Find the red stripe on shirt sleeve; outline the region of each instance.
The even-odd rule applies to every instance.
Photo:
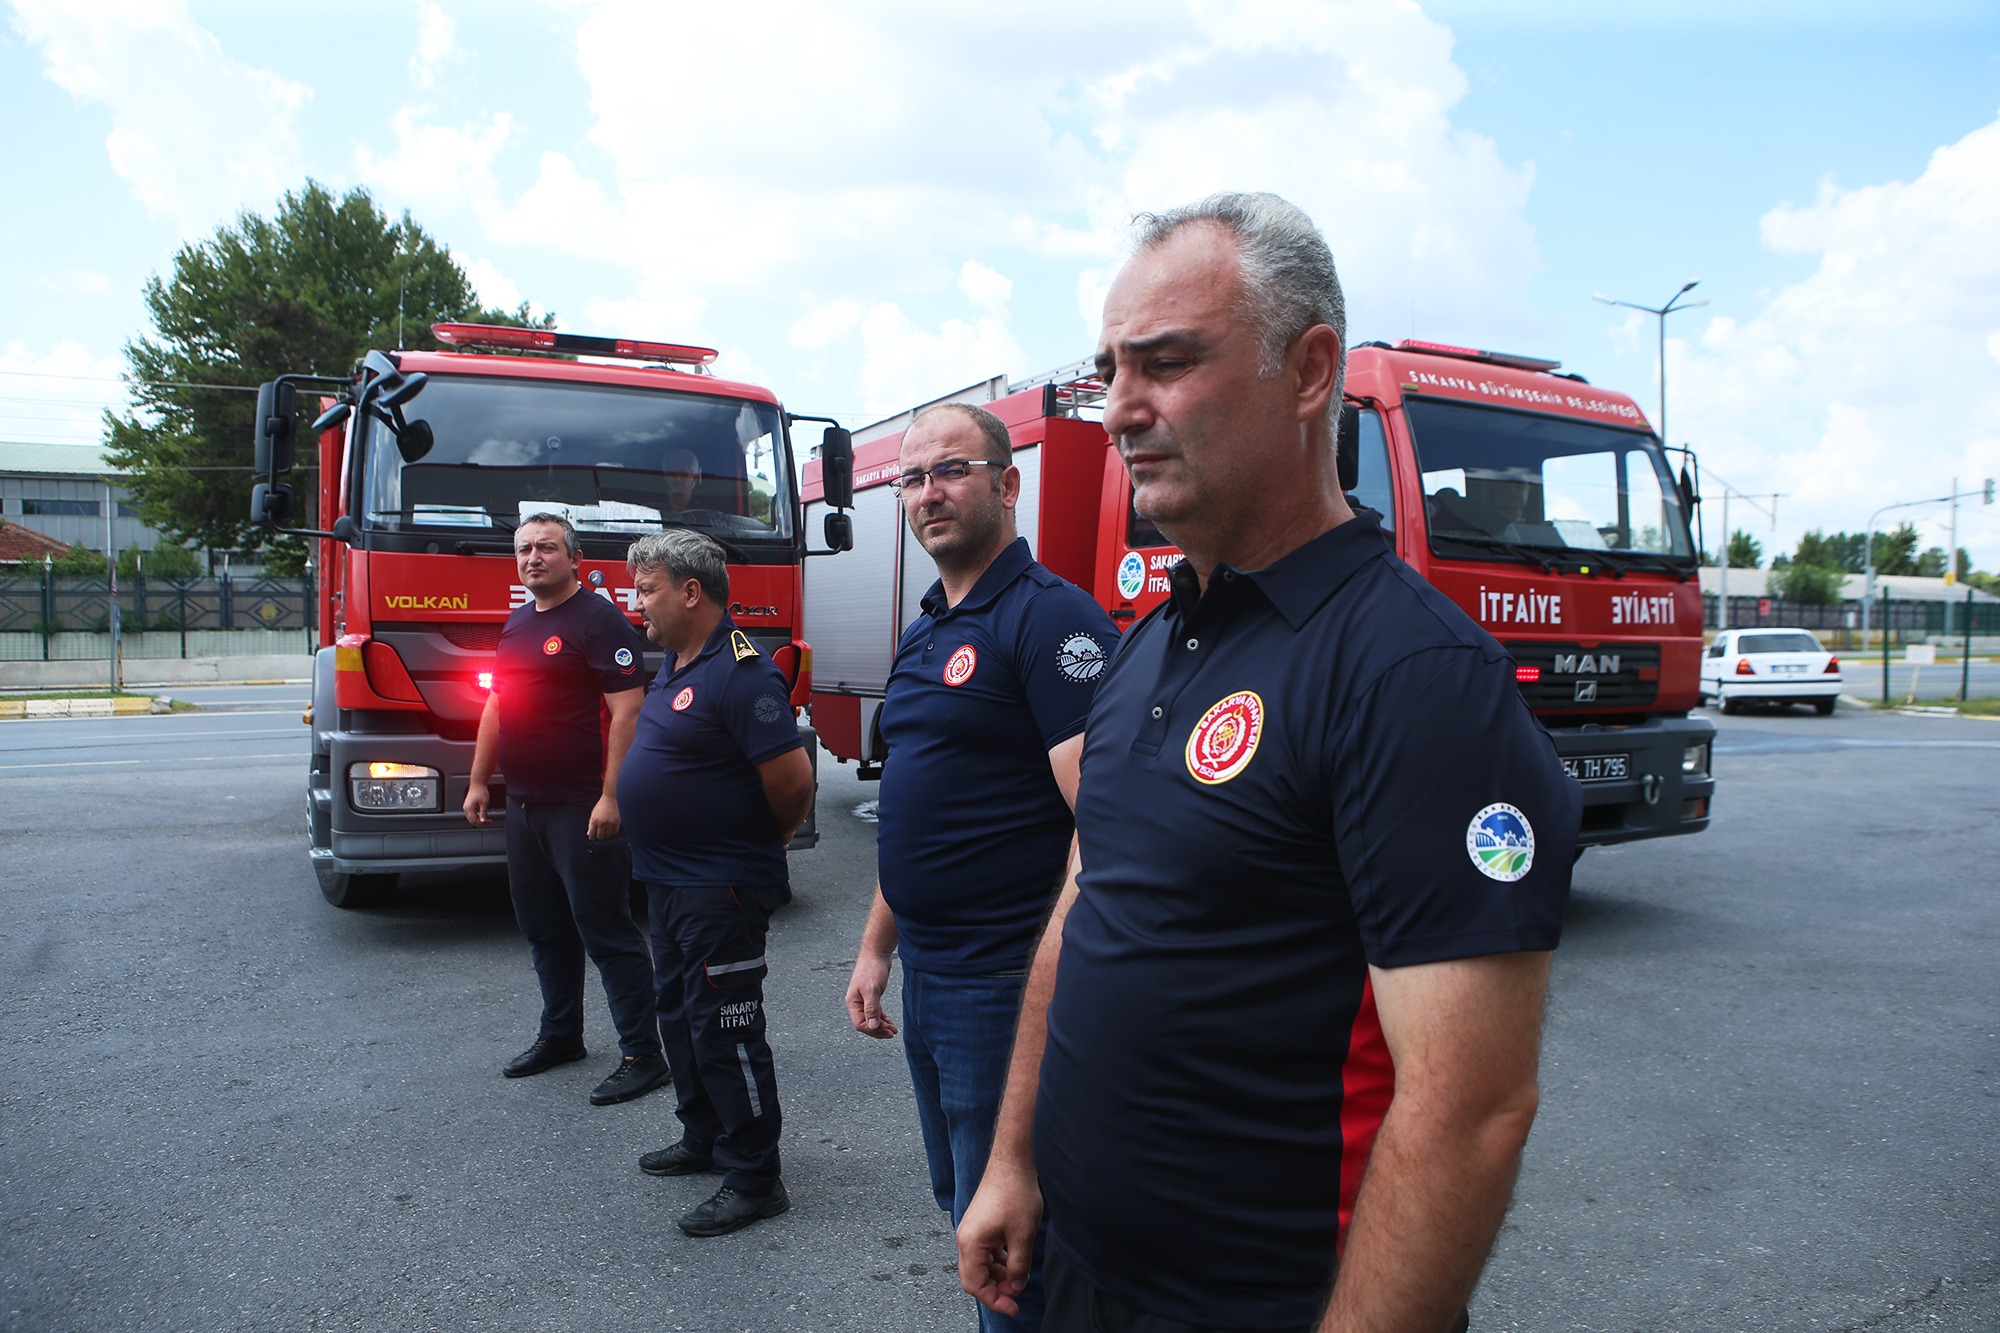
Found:
[[[1351,1028],[1348,1052],[1342,1066],[1342,1094],[1340,1121],[1342,1142],[1336,1260],[1343,1252],[1355,1204],[1377,1133],[1392,1099],[1395,1080],[1393,1064],[1380,1024],[1371,979],[1365,980],[1361,997]]]

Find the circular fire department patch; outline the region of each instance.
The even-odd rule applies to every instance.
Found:
[[[628,648],[619,648],[614,655],[614,661],[620,668],[628,668],[633,666],[635,660],[632,651]]]
[[[1241,773],[1253,757],[1259,744],[1264,723],[1264,707],[1259,695],[1250,690],[1230,694],[1209,708],[1193,729],[1186,747],[1186,764],[1191,775],[1204,784],[1213,785],[1229,781]]]
[[[559,636],[551,636],[543,643],[543,650],[546,655],[557,655],[561,650],[563,645]]]
[[[689,708],[694,700],[694,692],[691,686],[682,689],[676,696],[672,702],[671,707],[674,711],[684,711]]]
[[[977,657],[976,651],[971,644],[963,644],[949,658],[943,670],[942,679],[949,686],[957,687],[972,677],[976,667]]]

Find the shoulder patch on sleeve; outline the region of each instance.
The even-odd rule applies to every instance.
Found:
[[[739,663],[760,657],[759,650],[743,631],[738,629],[732,631],[730,642],[734,660]]]

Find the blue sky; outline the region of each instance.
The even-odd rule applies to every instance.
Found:
[[[1730,521],[1783,550],[1806,528],[1859,529],[1877,506],[1973,488],[2000,466],[2000,6],[1959,0],[1915,4],[1352,0],[1127,0],[987,9],[881,4],[742,3],[712,14],[658,4],[254,4],[14,0],[0,31],[0,104],[13,128],[0,169],[9,208],[0,218],[0,439],[89,443],[98,404],[119,399],[120,347],[145,329],[140,289],[183,246],[310,177],[409,211],[463,260],[487,300],[554,310],[571,330],[717,345],[722,373],[769,383],[795,409],[861,422],[997,373],[1025,376],[1087,355],[1129,214],[1224,188],[1272,188],[1301,202],[1327,231],[1350,291],[1353,339],[1415,336],[1548,356],[1655,409],[1655,321],[1591,302],[1593,291],[1655,306],[1693,277],[1709,304],[1668,320],[1669,428],[1747,497],[1781,493],[1775,521],[1737,500]],[[1961,508],[1958,538],[1983,569],[2000,568],[2000,506]],[[1942,546],[1945,508],[1895,511]]]

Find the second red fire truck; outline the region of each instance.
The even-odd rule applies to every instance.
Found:
[[[1343,485],[1354,499],[1380,512],[1399,555],[1499,639],[1515,659],[1518,684],[1585,793],[1582,846],[1700,831],[1710,820],[1712,722],[1695,715],[1703,620],[1690,518],[1694,497],[1632,399],[1563,373],[1554,361],[1415,341],[1358,345],[1350,354],[1338,445]],[[1090,592],[1124,626],[1167,596],[1167,573],[1181,554],[1133,508],[1126,472],[1097,418],[1103,392],[1087,362],[1017,384],[998,378],[940,400],[977,402],[1007,423],[1023,479],[1017,522],[1043,564]],[[852,553],[806,567],[804,636],[815,646],[810,713],[824,747],[871,777],[887,758],[876,721],[896,644],[936,571],[905,525],[891,486],[906,413],[854,434]],[[803,485],[807,515],[826,507],[819,463],[808,464]]]

